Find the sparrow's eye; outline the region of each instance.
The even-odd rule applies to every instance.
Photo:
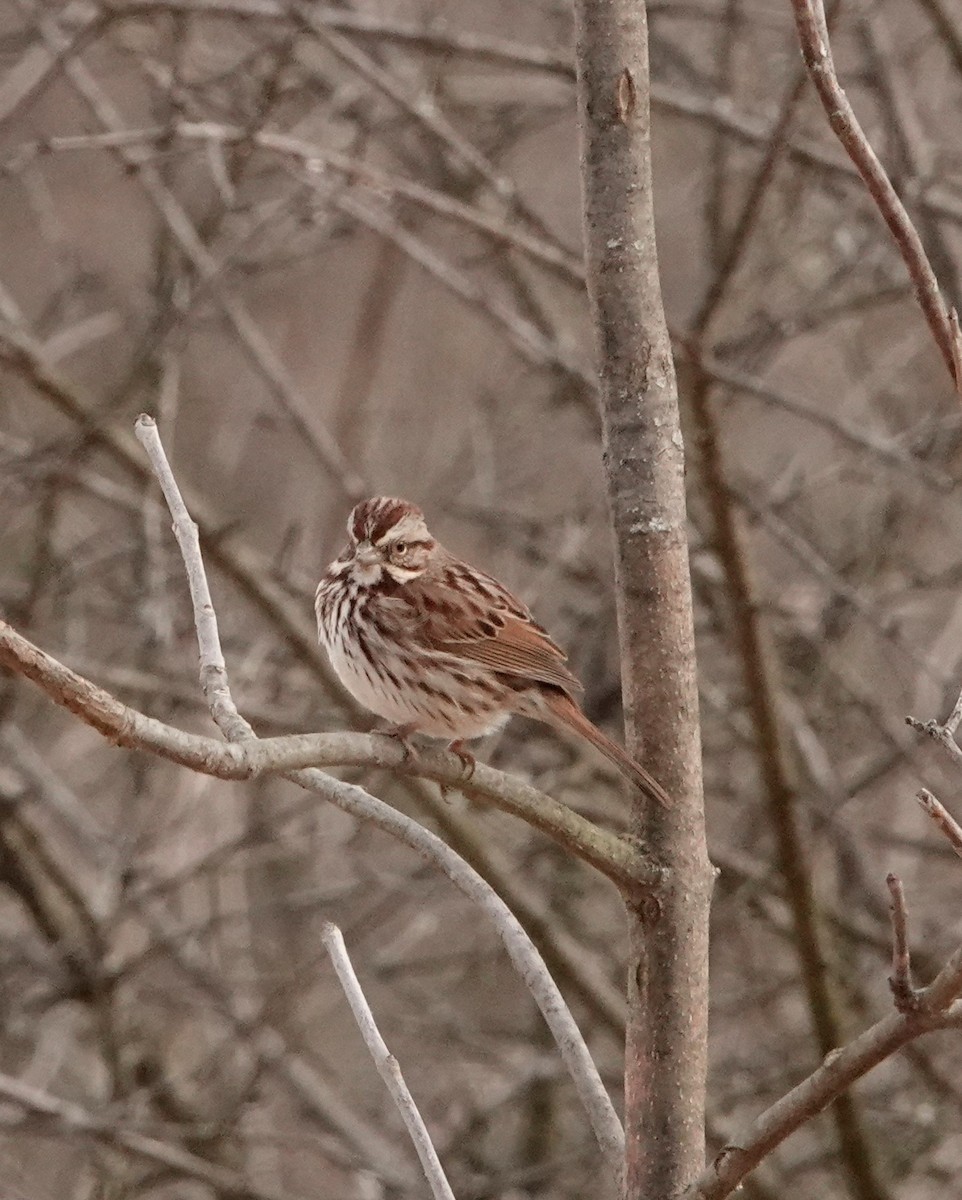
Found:
[[[395,557],[404,557],[408,547],[406,542],[402,540],[398,540],[393,543],[392,550]]]

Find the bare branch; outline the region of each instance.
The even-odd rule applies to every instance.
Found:
[[[911,978],[911,964],[907,928],[907,910],[902,880],[891,872],[887,877],[886,881],[890,894],[890,912],[892,931],[892,973],[889,980],[897,1008],[901,1012],[912,1011],[918,1004],[918,995]]]
[[[654,887],[662,877],[661,871],[627,841],[594,825],[564,805],[525,783],[478,762],[470,781],[465,782],[463,762],[447,751],[426,750],[411,764],[394,738],[354,733],[305,734],[227,743],[182,731],[133,709],[45,653],[0,618],[0,664],[34,682],[57,704],[69,710],[112,742],[130,749],[148,751],[178,764],[221,779],[244,780],[315,766],[366,766],[394,768],[485,799],[526,821],[557,840],[625,889]]]
[[[831,1052],[819,1068],[756,1119],[737,1143],[725,1147],[710,1167],[683,1194],[684,1200],[721,1200],[735,1191],[744,1177],[776,1147],[814,1116],[822,1111],[858,1080],[909,1042],[930,1031],[958,1026],[962,1015],[949,1005],[939,1012],[894,1013],[884,1018],[842,1049]],[[952,974],[957,993],[962,987],[962,970],[960,966]]]
[[[836,75],[826,24],[823,0],[791,0],[803,57],[832,129],[856,166],[873,200],[893,236],[913,283],[919,304],[952,378],[957,385],[955,341],[949,316],[941,296],[938,283],[921,240],[912,220],[867,138]]]
[[[911,728],[930,737],[941,745],[958,764],[962,765],[962,749],[954,738],[954,729],[933,719],[922,721],[910,716],[906,716],[905,721]],[[957,721],[956,714],[959,709],[958,701],[949,721]]]
[[[408,1130],[435,1200],[454,1200],[454,1196],[424,1122],[402,1075],[397,1059],[390,1052],[379,1031],[374,1017],[353,967],[340,928],[328,922],[323,926],[322,937],[353,1014],[377,1069],[396,1105]]]
[[[240,716],[230,694],[215,612],[201,556],[198,528],[190,516],[173,475],[154,420],[148,414],[141,414],[135,423],[135,435],[144,447],[173,519],[173,531],[181,550],[186,570],[193,609],[200,661],[200,679],[213,719],[229,742],[235,743],[254,738],[253,728]]]
[[[917,800],[922,808],[946,837],[956,854],[962,857],[962,827],[931,792],[923,788],[917,794]]]

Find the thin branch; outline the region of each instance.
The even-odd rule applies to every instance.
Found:
[[[962,857],[962,827],[931,792],[923,788],[917,794],[917,799],[924,812],[930,817],[945,836],[957,855]]]
[[[435,1200],[454,1200],[454,1195],[423,1120],[403,1077],[397,1059],[390,1052],[379,1031],[374,1017],[353,967],[340,928],[327,921],[322,929],[322,938],[353,1014],[377,1069],[398,1109],[410,1135]]]
[[[890,914],[892,934],[892,973],[889,980],[898,1012],[912,1011],[917,1007],[918,995],[911,978],[911,963],[907,927],[907,909],[902,881],[897,875],[891,873],[885,878],[890,894]]]
[[[962,1025],[962,1014],[954,1004],[937,1013],[896,1013],[888,1015],[842,1049],[831,1052],[814,1072],[757,1118],[737,1143],[724,1148],[713,1163],[683,1194],[682,1200],[721,1200],[735,1191],[744,1177],[782,1142],[835,1100],[858,1080],[909,1042],[930,1031]],[[960,962],[952,974],[957,990],[962,989],[962,966]]]
[[[214,721],[231,744],[256,737],[253,728],[239,714],[230,694],[214,608],[201,556],[198,526],[191,518],[176,482],[158,435],[155,421],[146,414],[141,414],[135,423],[135,436],[144,448],[162,491],[173,520],[173,531],[181,551],[188,577],[188,585],[192,601],[200,661],[200,681]]]
[[[953,254],[938,220],[917,203],[928,181],[937,175],[934,143],[927,135],[914,101],[915,88],[903,71],[884,13],[878,5],[859,12],[860,33],[867,52],[867,77],[873,80],[892,137],[891,176],[897,189],[917,209],[919,233],[927,247],[930,261],[949,297],[957,303],[960,292],[959,276]],[[962,386],[962,375],[956,362],[956,378]],[[900,50],[903,35],[899,33],[898,44]]]
[[[921,240],[912,220],[869,142],[837,77],[828,36],[822,0],[792,0],[797,30],[804,60],[832,128],[857,168],[874,202],[893,236],[913,283],[918,301],[953,381],[958,385],[955,344],[949,315],[940,293],[938,283]]]
[[[949,727],[933,719],[922,721],[909,715],[905,717],[905,722],[912,728],[938,742],[958,764],[962,766],[962,750]],[[955,719],[956,713],[954,709],[950,721]]]
[[[952,340],[952,354],[956,383],[956,389],[962,397],[962,329],[958,311],[953,307],[949,313],[949,318]]]

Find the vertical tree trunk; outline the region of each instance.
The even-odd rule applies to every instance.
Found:
[[[626,1196],[632,1200],[665,1200],[680,1193],[703,1166],[708,983],[708,920],[712,875],[705,845],[693,625],[687,551],[683,453],[674,370],[660,292],[653,217],[646,12],[642,0],[576,0],[577,60],[588,283],[597,333],[606,464],[615,546],[621,655],[629,744],[676,800],[667,813],[635,796],[631,827],[666,870],[665,882],[656,895],[629,897],[629,1010],[626,1052]]]

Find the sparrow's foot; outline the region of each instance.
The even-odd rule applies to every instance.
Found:
[[[417,748],[411,740],[416,731],[413,725],[405,724],[397,724],[385,723],[376,727],[374,731],[397,741],[400,745],[404,754],[403,765],[408,766],[416,765],[419,760],[419,753]]]
[[[463,778],[463,782],[469,781],[472,777],[475,771],[477,763],[475,757],[469,751],[465,749],[463,740],[458,739],[449,744],[448,749],[456,755],[460,760],[464,769]]]

